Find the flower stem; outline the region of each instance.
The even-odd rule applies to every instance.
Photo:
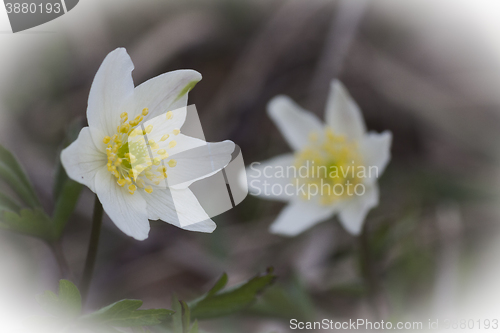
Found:
[[[98,250],[98,245],[100,236],[101,226],[102,226],[103,208],[97,196],[96,195],[94,207],[92,227],[87,255],[81,282],[80,289],[82,296],[82,300],[85,301],[87,297],[93,273]]]
[[[358,237],[359,241],[359,251],[360,249],[359,257],[361,270],[368,292],[369,300],[373,308],[375,316],[379,319],[386,318],[388,309],[387,302],[381,291],[381,286],[377,274],[374,269],[373,262],[370,254],[369,234],[367,226],[365,222],[361,235]]]

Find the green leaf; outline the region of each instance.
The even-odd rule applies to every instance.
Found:
[[[195,321],[189,332],[190,333],[199,333],[198,324],[198,323],[199,322]]]
[[[221,290],[226,286],[228,281],[228,277],[226,273],[223,273],[223,274],[216,283],[210,290],[207,294],[207,296],[212,296]]]
[[[26,204],[33,208],[41,206],[37,196],[28,178],[13,154],[4,147],[0,145],[0,176],[19,196]]]
[[[226,284],[222,282],[226,278],[223,276],[209,292],[202,298],[191,303],[190,306],[191,317],[199,320],[223,316],[235,313],[244,309],[253,303],[256,299],[257,295],[270,285],[273,284],[275,277],[270,269],[266,274],[255,277],[243,284],[225,291],[221,291],[222,285]],[[211,292],[215,289],[215,293]]]
[[[152,326],[160,324],[161,320],[165,319],[174,312],[173,311],[162,309],[137,310],[142,306],[143,302],[139,300],[121,300],[97,311],[81,318],[85,322],[101,325],[106,325],[114,327],[129,327]]]
[[[13,199],[9,196],[5,194],[0,192],[0,211],[3,210],[7,210],[15,212],[19,212],[21,210],[21,206]]]
[[[172,300],[172,308],[175,313],[172,316],[174,333],[183,333],[183,324],[182,317],[183,319],[182,312],[182,306],[178,299],[176,295],[174,293]]]
[[[290,318],[295,318],[301,321],[312,321],[315,317],[316,311],[313,303],[307,290],[301,281],[295,277],[286,285],[274,285],[267,290],[263,296],[248,309],[248,313],[252,315],[267,316],[275,318],[281,318],[285,319]]]
[[[71,282],[67,280],[60,280],[59,287],[59,295],[57,295],[51,291],[46,291],[36,298],[45,311],[59,318],[74,319],[80,315],[82,306],[80,293],[77,287]]]
[[[77,287],[71,282],[63,279],[64,280],[60,280],[59,289],[59,300],[67,309],[70,313],[76,317],[81,314],[82,306],[82,300],[81,295]]]
[[[0,220],[2,223],[0,226],[5,229],[33,236],[47,240],[52,240],[52,227],[50,219],[41,209],[37,208],[35,209],[23,209],[18,213],[6,210],[0,211]]]
[[[182,307],[182,319],[183,333],[188,333],[188,332],[190,325],[190,311],[189,307],[186,302],[182,301],[180,301],[180,303]]]

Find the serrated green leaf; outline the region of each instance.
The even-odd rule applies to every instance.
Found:
[[[271,285],[275,278],[272,272],[268,272],[267,274],[255,277],[243,284],[225,291],[219,291],[214,294],[208,294],[200,299],[190,304],[191,313],[191,317],[198,320],[218,317],[228,315],[243,310],[248,306],[256,299],[257,295],[270,285]]]
[[[37,196],[27,176],[13,154],[4,147],[0,145],[0,176],[19,196],[26,204],[33,208],[41,206]]]
[[[59,318],[68,319],[73,319],[80,315],[82,306],[80,293],[75,285],[71,282],[67,280],[60,280],[59,287],[59,295],[57,295],[51,291],[46,291],[37,297],[37,300],[45,311]]]
[[[59,300],[63,306],[65,306],[69,315],[75,317],[81,314],[82,306],[82,300],[81,295],[77,287],[73,283],[68,280],[60,280],[59,287]]]
[[[19,213],[5,210],[0,212],[0,220],[2,223],[0,227],[13,231],[37,237],[48,241],[52,239],[52,227],[50,219],[41,209],[37,208],[35,209],[22,209]]]
[[[139,300],[122,300],[101,309],[91,314],[81,317],[82,321],[100,325],[106,325],[116,327],[128,327],[151,326],[160,324],[162,320],[166,318],[173,313],[173,311],[162,309],[137,310],[142,306],[143,302]]]

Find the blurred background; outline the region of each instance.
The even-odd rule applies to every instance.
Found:
[[[136,85],[159,74],[176,69],[196,69],[204,78],[190,93],[189,103],[196,105],[208,141],[232,140],[241,147],[246,165],[290,151],[288,146],[266,114],[266,104],[276,94],[286,94],[322,118],[331,78],[341,79],[361,108],[369,130],[393,132],[392,160],[381,180],[381,201],[367,218],[369,269],[360,264],[360,240],[344,231],[335,219],[320,224],[292,240],[269,234],[268,228],[284,204],[248,197],[240,206],[214,219],[219,228],[212,234],[191,233],[161,222],[153,222],[149,238],[141,243],[122,234],[106,216],[89,303],[91,310],[123,298],[143,299],[146,308],[169,307],[173,291],[187,301],[205,293],[223,272],[229,273],[229,284],[239,283],[273,265],[278,278],[250,309],[239,315],[200,323],[206,332],[272,333],[289,332],[289,320],[384,318],[396,321],[439,318],[480,319],[496,313],[498,290],[498,186],[500,142],[500,6],[497,1],[433,0],[270,0],[108,1],[86,0],[60,19],[23,33],[0,36],[0,142],[19,158],[49,213],[53,208],[52,184],[61,146],[70,126],[84,126],[87,99],[92,79],[106,54],[118,47],[126,47],[135,65],[133,75]],[[49,248],[39,240],[3,231],[0,235],[1,288],[0,307],[6,316],[40,311],[34,297],[46,289],[56,289],[59,271]],[[93,195],[86,187],[65,233],[62,246],[74,278],[80,279],[90,233]]]

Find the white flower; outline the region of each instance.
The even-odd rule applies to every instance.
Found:
[[[378,205],[379,197],[377,177],[381,175],[390,159],[391,133],[387,131],[380,134],[371,132],[367,133],[360,109],[339,81],[333,81],[325,113],[326,124],[322,123],[314,114],[301,108],[286,96],[277,96],[268,105],[268,113],[293,150],[294,154],[286,154],[278,156],[262,163],[254,163],[247,170],[250,193],[265,198],[289,202],[270,228],[270,232],[290,236],[294,236],[338,213],[339,220],[347,231],[355,235],[360,233],[365,218],[370,209]]]
[[[226,166],[230,160],[235,144],[229,141],[211,143],[181,134],[180,130],[186,119],[187,94],[202,77],[198,72],[191,70],[178,70],[158,76],[134,88],[131,72],[134,66],[125,49],[116,49],[105,58],[94,79],[90,92],[87,111],[88,126],[82,129],[77,140],[62,152],[61,159],[64,167],[70,178],[85,185],[96,193],[105,211],[118,228],[128,235],[140,240],[146,239],[150,228],[148,219],[155,220],[160,219],[187,230],[206,232],[212,232],[216,227],[188,187],[193,181],[204,178]],[[143,139],[141,146],[133,142],[133,137],[143,138],[146,133],[149,137],[148,146]],[[148,150],[158,157],[145,159]],[[164,186],[166,177],[176,185]],[[191,149],[196,151],[196,157],[189,153]]]

